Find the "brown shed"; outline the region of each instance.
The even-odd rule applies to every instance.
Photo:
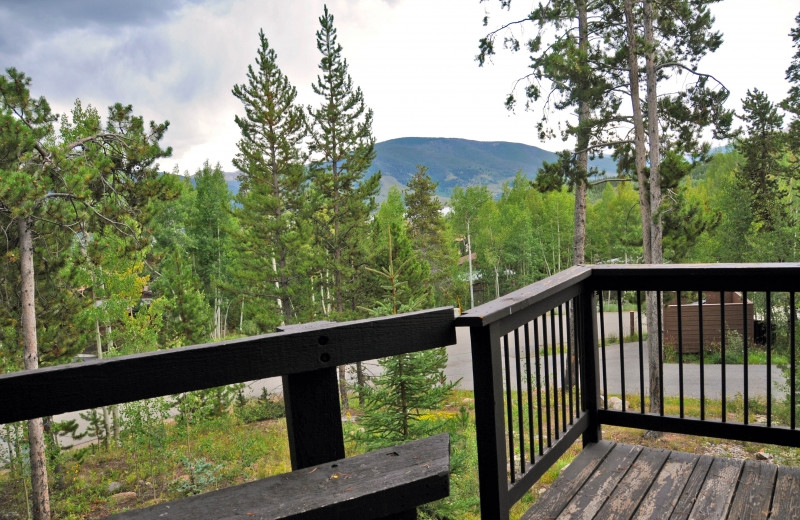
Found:
[[[702,306],[696,301],[682,301],[680,306],[681,320],[681,338],[683,353],[699,353],[700,345],[700,332],[702,327],[702,340],[705,347],[714,344],[720,344],[722,337],[722,315],[724,310],[724,329],[737,331],[743,336],[746,329],[748,341],[752,343],[753,339],[754,325],[753,301],[748,300],[744,303],[740,292],[726,292],[722,294],[718,292],[701,293],[703,297]],[[679,338],[678,315],[678,302],[665,306],[663,317],[663,336],[665,344],[673,344],[677,349]],[[702,309],[702,325],[700,321],[700,313]]]

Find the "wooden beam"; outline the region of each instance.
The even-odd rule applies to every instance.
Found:
[[[317,520],[336,518],[356,518],[363,520],[387,518],[449,495],[449,435],[444,434],[304,469],[232,487],[108,517],[115,520],[180,520],[246,518]]]
[[[57,414],[271,377],[312,371],[356,362],[455,344],[454,314],[452,307],[342,323],[308,324],[294,327],[289,331],[210,344],[200,345],[19,372],[0,376],[0,424]]]

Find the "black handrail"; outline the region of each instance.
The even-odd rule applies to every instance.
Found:
[[[714,265],[577,266],[469,311],[455,322],[471,329],[482,518],[508,519],[509,509],[580,436],[587,443],[599,441],[601,425],[606,424],[800,447],[800,433],[796,426],[797,363],[796,340],[796,292],[800,283],[800,264],[722,264]],[[789,419],[786,425],[775,424],[772,367],[768,367],[766,377],[766,417],[762,425],[749,421],[749,401],[755,392],[745,379],[743,418],[733,417],[727,403],[731,389],[727,382],[734,370],[724,357],[732,347],[725,338],[733,319],[725,314],[724,296],[733,290],[745,295],[744,322],[747,327],[747,296],[763,295],[765,300],[767,365],[771,365],[775,347],[772,341],[774,294],[788,297]],[[667,294],[677,294],[678,413],[674,417],[665,408],[665,379],[673,366],[664,362],[664,302]],[[680,295],[700,288],[698,295],[719,294],[722,301],[717,331],[723,358],[719,368],[705,367],[704,349],[712,334],[704,331],[704,314],[709,316],[709,306],[699,299],[696,319],[689,319]],[[646,405],[648,398],[645,356],[650,356],[643,337],[643,299],[648,299],[657,314],[646,332],[654,339],[658,360],[652,364],[662,382],[656,393],[661,404],[652,414]],[[686,329],[693,323],[699,327],[701,364],[699,368],[701,407],[697,417],[687,409],[687,385],[695,372],[686,362]],[[625,340],[622,311],[623,295],[629,292],[635,303],[639,339]],[[616,317],[595,304],[607,290],[617,298]],[[605,319],[616,321],[620,355],[607,356],[613,346]],[[720,398],[722,413],[714,419],[705,406],[707,398]],[[611,409],[608,395],[617,393],[621,401],[618,409]],[[709,370],[720,375],[718,387],[709,384]],[[571,398],[580,404],[574,415],[565,408]],[[534,344],[533,352],[519,350],[520,334],[525,345]],[[753,348],[745,329],[743,344],[746,353]],[[749,377],[754,369],[744,358],[743,371]],[[531,449],[526,451],[523,440],[527,426]],[[538,432],[538,457],[534,456],[534,432]],[[638,357],[632,365],[625,362],[626,354]],[[522,372],[529,378],[525,387],[519,381]],[[639,399],[638,406],[629,406],[628,399]],[[619,374],[614,381],[609,375],[613,370]],[[514,349],[509,351],[509,338],[513,338]],[[573,373],[580,374],[576,381],[570,380]]]

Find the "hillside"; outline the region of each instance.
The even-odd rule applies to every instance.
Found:
[[[530,179],[535,178],[538,168],[546,161],[551,162],[556,160],[556,154],[530,145],[506,142],[487,142],[450,138],[430,138],[408,137],[376,143],[376,158],[369,173],[382,172],[382,195],[393,185],[405,185],[416,170],[418,164],[427,166],[429,176],[439,184],[438,192],[440,196],[448,197],[456,186],[486,185],[492,193],[499,193],[504,182],[513,180],[519,170]],[[605,159],[591,163],[603,170],[616,171],[613,161]]]
[[[501,191],[503,183],[512,180],[519,171],[532,180],[542,163],[555,161],[557,154],[529,145],[505,142],[486,142],[452,138],[431,138],[407,137],[376,143],[376,158],[368,174],[381,171],[382,177],[380,199],[384,199],[391,185],[404,186],[416,170],[417,165],[425,165],[431,178],[439,184],[438,196],[449,197],[454,187],[459,186],[486,185],[495,195]],[[227,172],[225,176],[232,193],[238,192],[239,183],[236,179],[238,172]],[[612,160],[605,158],[591,163],[602,170],[616,171]]]

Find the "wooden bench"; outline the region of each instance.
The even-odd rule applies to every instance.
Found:
[[[397,446],[310,467],[256,481],[108,517],[115,520],[166,519],[170,520],[211,518],[220,519],[350,519],[416,519],[416,507],[449,495],[449,434],[442,434]]]

